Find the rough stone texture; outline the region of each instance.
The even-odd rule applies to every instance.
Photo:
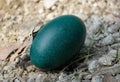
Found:
[[[100,65],[98,61],[97,60],[93,60],[93,61],[89,63],[88,68],[88,70],[92,73],[100,69]]]
[[[102,57],[98,59],[100,60],[98,60],[101,65],[112,65],[112,62],[115,58],[109,55],[105,55]]]
[[[14,82],[20,82],[20,80],[16,79],[15,78]]]
[[[115,78],[120,81],[120,74],[117,74]]]
[[[102,76],[95,76],[93,77],[91,82],[103,82],[103,80]]]
[[[112,35],[111,34],[107,36],[103,39],[103,44],[106,45],[108,45],[114,43],[114,39]]]
[[[108,55],[113,57],[114,58],[118,57],[117,56],[117,50],[113,50],[111,49],[109,53],[108,54]]]
[[[35,82],[34,78],[30,78],[26,81],[29,82]]]
[[[20,44],[22,47],[22,45],[28,36],[30,36],[31,32],[32,32],[34,27],[35,27],[35,31],[52,19],[59,16],[69,14],[75,15],[81,18],[84,22],[86,26],[87,31],[87,35],[85,44],[86,44],[83,48],[80,53],[81,55],[82,53],[84,59],[84,55],[88,54],[86,55],[92,56],[88,59],[93,60],[97,59],[96,58],[102,61],[101,64],[103,64],[102,69],[106,65],[111,65],[112,61],[116,64],[119,63],[115,60],[117,60],[117,56],[118,55],[120,55],[120,17],[119,19],[120,13],[120,5],[119,0],[43,0],[1,0],[0,3],[0,44],[1,42],[0,47],[3,51],[3,47],[7,47],[12,42]],[[79,62],[79,61],[71,65],[78,65],[72,70],[74,71],[65,72],[60,70],[59,72],[47,72],[43,72],[31,64],[29,57],[29,46],[27,49],[23,47],[22,51],[18,52],[19,54],[17,58],[14,62],[10,62],[9,60],[14,54],[10,54],[8,58],[4,61],[0,61],[0,82],[9,82],[13,80],[16,76],[21,78],[20,81],[22,80],[25,82],[27,81],[32,82],[33,80],[32,78],[37,79],[39,74],[43,74],[44,76],[48,78],[44,81],[51,82],[70,82],[76,78],[79,77],[80,80],[85,80],[82,82],[87,82],[85,81],[91,82],[91,80],[87,78],[81,79],[82,76],[86,77],[92,73],[89,73],[89,71],[83,69],[85,68],[80,64],[84,62]],[[91,75],[92,81],[95,81],[94,78],[99,82],[101,78],[97,77],[92,77]],[[65,71],[71,68],[67,67]],[[116,50],[119,54],[116,55]],[[78,57],[79,60],[82,57]],[[88,68],[89,67],[85,67],[87,70]],[[16,52],[16,50],[12,52]],[[119,73],[115,73],[116,75]],[[98,70],[98,68],[95,69]],[[47,4],[49,5],[44,5]],[[27,56],[25,55],[28,54]],[[118,77],[117,75],[116,78]]]

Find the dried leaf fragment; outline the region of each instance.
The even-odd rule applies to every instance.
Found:
[[[21,46],[19,45],[21,44],[14,43],[10,43],[7,47],[5,46],[6,47],[1,47],[0,50],[0,60],[5,60],[10,54],[12,52]]]

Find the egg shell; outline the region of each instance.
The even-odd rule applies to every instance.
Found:
[[[44,25],[42,29],[41,28],[35,37],[35,39],[34,39],[30,49],[30,58],[33,64],[37,67],[44,70],[49,70],[57,68],[62,66],[70,62],[73,57],[75,57],[76,53],[78,53],[80,49],[84,43],[85,38],[86,34],[86,29],[84,24],[81,19],[75,16],[71,15],[65,15],[58,17],[54,19],[45,25]]]

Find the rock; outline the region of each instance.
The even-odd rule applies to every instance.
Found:
[[[53,13],[51,13],[47,15],[46,18],[48,20],[52,20],[55,16],[55,14]]]
[[[27,66],[27,71],[30,72],[34,70],[34,68],[31,64],[30,66]]]
[[[1,82],[10,82],[9,79],[5,79]]]
[[[85,42],[85,46],[89,46],[91,42],[91,40],[87,38],[86,38]]]
[[[120,47],[118,50],[118,55],[120,55]]]
[[[115,38],[120,38],[120,33],[118,32],[115,33],[111,35]]]
[[[15,65],[17,65],[20,61],[19,57],[18,59],[17,57],[14,62]]]
[[[0,81],[2,81],[4,79],[2,74],[0,74]]]
[[[59,78],[59,80],[65,79],[63,78],[67,75],[63,73],[61,73],[58,78]]]
[[[111,47],[116,49],[120,47],[120,43],[114,43],[116,44],[112,44]]]
[[[98,61],[97,60],[93,60],[93,61],[89,63],[88,68],[88,70],[92,73],[100,69],[100,65]]]
[[[115,77],[116,79],[120,81],[120,74],[117,74]]]
[[[104,75],[104,79],[103,77],[104,82],[119,82],[115,77],[115,76],[110,75],[112,74],[107,73],[105,74]]]
[[[74,80],[73,78],[71,82],[80,82],[80,78],[77,76],[75,76]]]
[[[14,82],[22,82],[18,79],[15,79]]]
[[[94,18],[93,21],[93,23],[88,30],[89,35],[90,34],[94,34],[99,31],[101,23],[99,19],[98,18]]]
[[[74,79],[70,82],[80,82],[80,79]]]
[[[102,76],[95,76],[93,77],[91,82],[103,82],[103,80]]]
[[[39,74],[36,79],[35,82],[44,82],[44,81],[46,77],[44,74]]]
[[[29,82],[35,82],[34,78],[30,78],[26,81]]]
[[[101,57],[100,56],[99,60],[98,60],[101,65],[112,65],[112,62],[115,58],[109,55],[105,55]]]
[[[116,43],[119,42],[120,42],[120,33],[118,32],[115,33],[111,35],[114,37]]]
[[[94,39],[96,40],[101,40],[101,39],[105,37],[103,36],[105,35],[101,34]]]
[[[42,8],[40,9],[39,9],[38,13],[39,11],[39,15],[40,14],[44,13],[44,9]]]
[[[108,32],[113,33],[117,32],[118,30],[119,28],[120,30],[120,24],[119,23],[115,23],[115,24],[110,26],[109,28],[108,26]]]
[[[57,81],[55,82],[70,82],[71,80],[71,75],[73,78],[74,75],[73,74],[67,75],[66,74],[62,72],[61,74],[60,72],[60,74]]]
[[[91,76],[93,75],[89,74],[84,77],[82,78],[86,79],[90,79],[89,80],[93,77]]]
[[[105,45],[108,45],[113,43],[114,41],[114,39],[112,35],[111,34],[109,35],[108,36],[104,38],[102,43]]]
[[[89,80],[82,80],[82,82],[92,82]]]
[[[9,78],[9,74],[4,74],[4,78],[7,79],[5,78]]]
[[[57,1],[58,0],[44,0],[43,4],[46,9],[47,7],[47,9],[52,7]]]
[[[10,70],[10,66],[8,65],[7,65],[2,69],[5,70]]]
[[[38,73],[30,72],[28,75],[29,78],[36,78],[38,75]]]
[[[114,58],[118,57],[117,56],[117,50],[112,50],[114,49],[110,50],[111,51],[107,54],[113,57]]]
[[[22,60],[28,60],[29,59],[29,55],[25,53],[20,56]]]

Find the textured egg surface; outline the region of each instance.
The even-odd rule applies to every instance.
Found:
[[[86,29],[84,24],[81,19],[75,16],[71,15],[63,15],[65,16],[61,16],[54,19],[45,25],[43,27],[37,34],[34,39],[30,49],[30,57],[33,64],[37,67],[44,70],[49,70],[57,68],[62,66],[70,62],[73,57],[75,57],[76,53],[79,52],[79,51],[81,47],[84,43],[85,38],[86,34]]]

